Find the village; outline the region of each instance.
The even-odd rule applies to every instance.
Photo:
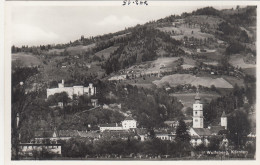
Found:
[[[131,113],[125,113],[125,119],[118,123],[98,124],[98,130],[57,130],[55,127],[54,130],[39,130],[35,132],[34,137],[30,141],[30,143],[19,143],[20,153],[21,156],[30,156],[34,157],[43,152],[60,157],[62,156],[63,143],[74,138],[81,138],[92,143],[106,139],[107,140],[119,140],[128,141],[132,139],[142,142],[149,141],[154,138],[159,139],[163,141],[176,142],[177,130],[181,122],[186,126],[187,124],[187,133],[190,138],[189,142],[191,146],[187,152],[193,157],[199,157],[207,155],[219,155],[224,158],[240,157],[247,157],[248,151],[231,149],[229,145],[229,141],[227,138],[228,130],[227,132],[228,124],[228,114],[226,114],[224,109],[218,124],[205,127],[204,123],[203,108],[198,88],[195,96],[193,106],[192,118],[186,118],[164,121],[165,126],[153,129],[152,132],[148,128],[138,127],[138,121],[132,117]],[[87,87],[80,86],[68,87],[64,88],[64,79],[62,82],[58,84],[58,88],[47,89],[47,97],[59,93],[66,92],[70,98],[71,97],[86,95],[92,96],[96,94],[96,88],[91,84]],[[219,151],[207,151],[199,152],[195,149],[200,146],[208,147],[214,138],[219,138],[218,144]],[[133,156],[137,159],[156,159],[165,157],[165,155],[158,154],[160,155],[147,156],[138,153],[140,156]],[[99,108],[103,109],[112,108],[108,105],[99,105],[97,99],[91,101],[94,108]],[[256,136],[255,132],[251,132],[247,136],[246,143],[250,144],[255,140]],[[112,155],[99,155],[100,158],[109,159]],[[63,102],[58,102],[57,107],[65,108]],[[88,158],[94,157],[98,155],[84,155]],[[118,155],[115,157],[122,158],[127,155]],[[166,158],[171,157],[173,155],[166,155]],[[17,121],[19,121],[19,116],[17,116]],[[119,110],[122,106],[118,106]],[[91,128],[91,125],[87,126]],[[111,105],[112,107],[116,107]]]

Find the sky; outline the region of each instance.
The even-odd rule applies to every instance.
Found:
[[[126,27],[134,26],[137,24],[143,24],[149,21],[163,18],[172,14],[177,14],[179,15],[184,12],[191,12],[199,8],[205,7],[207,6],[187,6],[183,7],[177,6],[149,6],[127,7],[117,6],[113,7],[105,6],[15,6],[12,8],[11,21],[12,44],[17,46],[26,45],[30,46],[44,44],[50,44],[67,43],[70,41],[74,41],[82,35],[86,37],[100,35],[117,31],[122,30]],[[231,8],[234,6],[215,6],[216,9]]]

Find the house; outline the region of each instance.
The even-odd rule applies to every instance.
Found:
[[[203,143],[207,146],[209,144],[209,140],[208,140],[211,135],[211,131],[207,128],[192,128],[189,130],[191,138],[190,144],[191,142],[192,146],[197,146]]]
[[[136,133],[139,137],[141,141],[144,141],[148,139],[148,130],[145,128],[136,128],[135,131]]]
[[[100,139],[101,137],[100,133],[99,133],[96,131],[78,131],[80,137],[89,138],[87,139],[95,140],[93,141]]]
[[[48,143],[50,144],[38,143],[22,143],[18,144],[19,146],[19,155],[24,156],[34,156],[34,153],[38,152],[39,153],[43,152],[43,150],[49,151],[47,152],[53,155],[60,156],[61,156],[61,151],[62,145],[60,144],[54,143],[56,144],[52,144]]]
[[[128,116],[127,118],[120,123],[118,125],[117,123],[103,124],[100,125],[100,131],[102,132],[106,130],[124,130],[135,129],[137,126],[137,121],[132,118],[133,117]]]
[[[163,123],[169,126],[169,127],[173,127],[174,128],[178,126],[179,125],[179,121],[177,120],[168,120]]]
[[[158,138],[162,140],[168,140],[173,141],[175,139],[175,135],[168,133],[156,133],[155,137],[156,135],[156,138]]]
[[[131,128],[135,129],[137,126],[137,121],[132,118],[132,117],[129,116],[127,117],[126,118],[123,122],[122,120],[122,125],[123,129],[131,129]]]
[[[122,125],[123,124],[114,123],[110,123],[108,124],[100,124],[100,131],[102,132],[106,130],[123,130]]]
[[[72,138],[78,137],[82,137],[98,139],[99,138],[98,134],[91,131],[89,132],[85,131],[71,130],[55,130],[53,131],[35,131],[34,136],[34,141],[39,142],[39,143],[47,140],[50,141],[54,142],[60,140],[68,140]]]
[[[128,130],[106,130],[102,132],[100,136],[102,137],[100,138],[109,139],[120,139],[124,140],[133,139],[138,139],[138,137],[134,131]]]
[[[51,95],[53,95],[57,93],[59,93],[66,92],[71,99],[73,98],[73,94],[74,95],[80,96],[86,94],[91,96],[96,94],[96,86],[95,88],[91,82],[88,87],[81,86],[65,87],[64,84],[64,80],[62,80],[62,82],[58,84],[58,88],[55,88],[47,89],[47,98]]]
[[[126,80],[127,76],[128,75],[120,75],[118,76],[114,76],[108,79],[109,81],[113,81],[113,80],[117,81],[122,80]]]

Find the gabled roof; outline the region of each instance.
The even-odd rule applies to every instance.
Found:
[[[100,124],[100,127],[121,127],[122,126],[121,123],[117,124],[118,123],[110,123],[106,124]]]
[[[135,120],[130,116],[129,116],[124,119],[126,120]]]
[[[58,137],[79,137],[79,134],[77,130],[59,130],[58,133]]]
[[[37,138],[48,138],[53,137],[53,135],[54,131],[43,131],[39,130],[41,131],[35,131],[34,133],[34,137]]]
[[[211,129],[205,128],[193,128],[194,131],[200,136],[210,136],[212,134],[210,130]]]
[[[225,127],[223,126],[212,126],[210,129],[211,133],[213,134],[217,134],[220,132],[218,131],[225,130]]]
[[[123,130],[119,131],[105,131],[101,133],[102,137],[105,138],[126,138],[135,136],[135,133],[131,131],[128,131]]]
[[[178,123],[178,120],[172,121],[173,120],[168,120],[163,122],[166,124],[174,124]]]
[[[88,131],[90,132],[82,131],[78,131],[80,137],[93,138],[99,137],[99,133],[98,133],[94,131]]]

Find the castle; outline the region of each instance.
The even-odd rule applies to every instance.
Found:
[[[60,93],[65,92],[69,95],[67,96],[72,99],[74,94],[75,95],[80,96],[85,94],[91,96],[96,94],[96,86],[95,88],[91,82],[88,87],[81,86],[65,87],[64,85],[64,81],[63,79],[61,83],[58,83],[58,88],[55,88],[47,89],[47,99],[50,95],[54,95],[56,93]]]

